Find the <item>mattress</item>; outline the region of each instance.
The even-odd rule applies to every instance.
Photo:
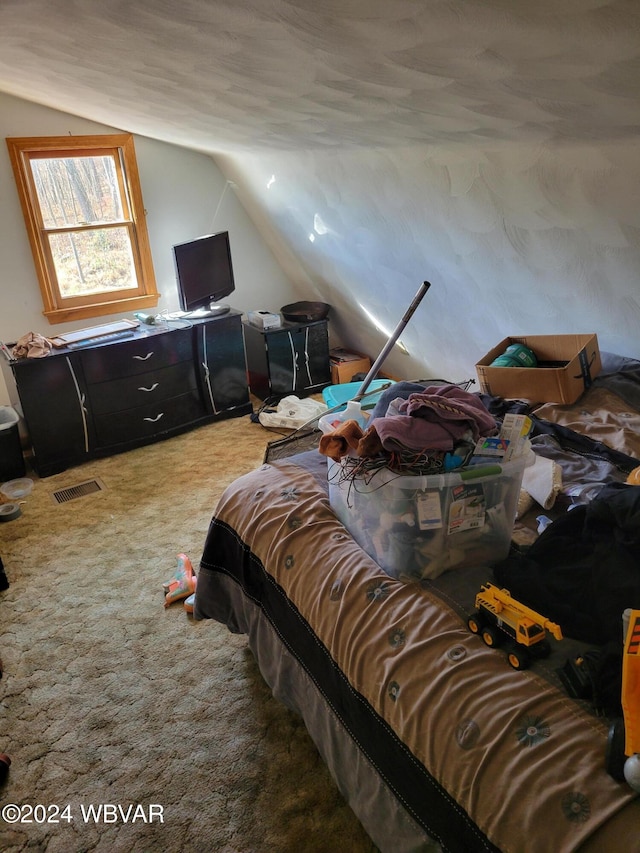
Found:
[[[246,634],[261,671],[276,697],[301,716],[341,791],[380,851],[501,851],[544,852],[640,850],[640,800],[628,786],[612,779],[605,767],[609,722],[595,714],[589,703],[569,696],[557,677],[558,663],[576,651],[570,640],[557,644],[550,658],[523,672],[510,668],[501,650],[489,648],[468,629],[466,620],[479,585],[490,578],[489,566],[447,572],[435,581],[407,584],[387,576],[353,539],[331,510],[327,495],[326,460],[314,452],[264,465],[228,486],[212,518],[201,561],[194,616],[219,620],[232,631]]]

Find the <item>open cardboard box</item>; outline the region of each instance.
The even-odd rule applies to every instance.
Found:
[[[601,358],[596,334],[569,334],[565,335],[513,336],[505,338],[477,362],[476,370],[482,392],[495,396],[511,399],[522,399],[538,402],[573,403],[581,396],[601,370]],[[492,367],[491,363],[512,343],[522,343],[533,351],[538,361],[538,366],[533,368],[517,367]]]
[[[371,361],[368,356],[341,348],[335,348],[330,351],[330,359],[332,383],[335,384],[350,383],[355,375],[362,373],[367,374],[371,367]]]

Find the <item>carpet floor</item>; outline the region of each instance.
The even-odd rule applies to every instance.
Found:
[[[208,425],[158,444],[88,463],[43,480],[37,477],[17,519],[0,524],[0,552],[11,586],[0,594],[0,653],[5,667],[0,686],[0,750],[13,758],[9,774],[0,791],[0,850],[57,853],[153,853],[157,851],[195,853],[374,853],[375,848],[337,789],[299,718],[275,701],[261,677],[244,639],[215,622],[194,622],[179,602],[164,609],[162,583],[176,571],[178,553],[185,552],[197,568],[211,515],[226,484],[260,464],[273,434],[244,417]],[[54,492],[97,479],[102,490],[58,504]]]

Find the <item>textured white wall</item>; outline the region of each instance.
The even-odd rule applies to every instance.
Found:
[[[162,308],[177,308],[171,245],[214,229],[230,228],[238,288],[233,303],[243,310],[258,307],[276,310],[287,301],[302,297],[323,299],[334,306],[331,323],[333,337],[375,356],[386,342],[372,324],[371,315],[393,330],[423,280],[433,285],[402,336],[410,356],[393,351],[386,369],[406,378],[437,376],[459,380],[475,375],[474,362],[505,335],[596,331],[603,349],[637,357],[640,326],[640,169],[635,146],[629,142],[560,143],[471,145],[248,152],[217,157],[220,171],[207,156],[138,136],[136,142]],[[40,296],[6,149],[0,151],[0,254],[4,260],[0,288],[0,339],[10,340],[30,330],[53,333],[41,314]],[[3,136],[69,133],[108,132],[109,128],[0,94],[0,127]]]
[[[384,337],[375,333],[362,306],[394,328],[423,280],[432,281],[432,287],[401,338],[411,353],[409,359],[396,349],[386,364],[402,376],[443,376],[458,380],[475,375],[474,362],[505,335],[597,332],[602,349],[640,357],[640,165],[635,144],[603,141],[591,144],[552,143],[531,145],[515,142],[485,147],[467,145],[248,154],[220,159],[222,167],[238,183],[244,203],[269,218],[287,250],[292,250],[305,267],[318,295],[336,307],[335,321],[354,345],[374,355],[382,348]]]

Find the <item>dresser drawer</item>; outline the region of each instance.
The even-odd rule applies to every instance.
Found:
[[[193,391],[164,401],[154,402],[125,411],[94,416],[94,422],[98,447],[108,447],[156,437],[206,417],[206,411],[198,391]]]
[[[125,377],[149,372],[185,361],[194,361],[193,335],[191,329],[179,329],[152,335],[129,341],[120,341],[111,345],[88,349],[81,352],[82,369],[88,384],[100,383]]]
[[[173,366],[142,374],[88,386],[91,408],[96,415],[136,408],[143,405],[156,404],[164,400],[187,393],[197,387],[195,368],[191,361],[185,361]]]

